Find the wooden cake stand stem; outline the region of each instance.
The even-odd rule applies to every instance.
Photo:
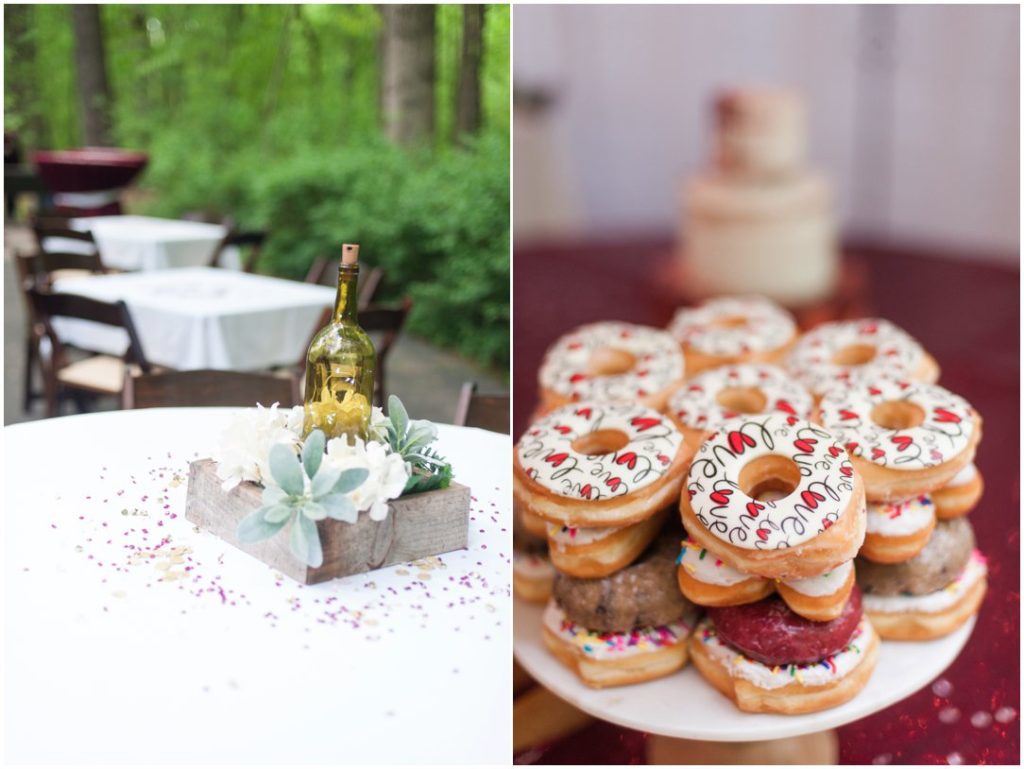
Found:
[[[722,765],[786,764],[797,765],[835,765],[838,761],[838,736],[834,729],[795,737],[766,741],[740,742],[711,742],[674,738],[653,734],[649,735],[646,744],[646,756],[648,764],[689,765],[699,764]]]

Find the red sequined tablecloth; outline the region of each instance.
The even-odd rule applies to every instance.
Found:
[[[956,662],[927,688],[881,712],[839,728],[841,764],[1019,764],[1020,406],[1019,384],[1020,316],[1019,268],[971,260],[862,248],[851,262],[863,278],[856,305],[865,312],[888,318],[915,336],[942,365],[940,384],[968,399],[984,418],[984,435],[975,460],[987,484],[984,498],[970,517],[980,548],[989,559],[989,588],[970,641]],[[514,434],[522,433],[536,404],[536,374],[545,348],[558,336],[580,323],[611,319],[664,326],[681,298],[668,276],[673,275],[671,244],[663,241],[584,243],[515,251],[514,312]],[[585,764],[644,763],[644,734],[598,721],[568,739],[516,756],[516,763]]]

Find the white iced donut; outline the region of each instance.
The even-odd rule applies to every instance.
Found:
[[[586,402],[563,407],[548,414],[530,427],[517,444],[514,459],[514,495],[521,508],[550,522],[576,527],[604,527],[621,526],[645,520],[674,502],[680,490],[685,469],[692,455],[671,420],[654,410],[639,405],[621,405]]]
[[[797,327],[789,313],[769,300],[755,296],[726,296],[709,300],[694,308],[682,308],[677,311],[669,326],[669,330],[682,346],[686,356],[687,371],[691,376],[701,370],[731,363],[754,362],[776,362],[783,357],[797,337]]]
[[[679,566],[677,577],[681,591],[690,601],[703,606],[734,606],[760,600],[776,590],[794,612],[814,621],[827,621],[836,617],[841,613],[854,583],[853,562],[848,560],[823,574],[810,577],[775,581],[746,574],[728,565],[720,558],[690,539],[685,539],[677,562]]]
[[[810,391],[818,396],[834,386],[870,382],[882,377],[899,377],[932,383],[938,379],[938,366],[917,341],[904,331],[885,319],[863,319],[824,323],[804,335],[795,345],[786,362],[786,369]]]
[[[687,480],[687,490],[679,502],[685,529],[692,538],[740,571],[770,578],[799,578],[820,575],[839,563],[852,559],[862,543],[864,530],[864,492],[844,449],[829,432],[809,422],[778,414],[729,420],[705,441],[692,461]]]
[[[880,379],[872,383],[831,389],[821,400],[818,420],[847,450],[857,471],[863,478],[868,499],[874,501],[895,501],[930,492],[947,484],[972,460],[981,430],[980,418],[964,399],[939,386],[903,380]]]
[[[860,555],[876,563],[900,563],[915,557],[927,544],[936,525],[936,508],[930,496],[921,495],[894,503],[880,503],[868,502],[866,534]]]
[[[669,394],[682,382],[685,372],[683,356],[674,338],[664,330],[618,322],[602,322],[582,326],[560,338],[547,352],[539,372],[543,411],[572,402],[585,401],[616,403],[640,403],[661,410]]]
[[[724,422],[744,414],[780,413],[803,419],[809,419],[814,409],[814,400],[808,392],[778,367],[766,364],[743,364],[709,369],[690,380],[669,397],[668,413],[696,452],[707,433],[717,429]]]

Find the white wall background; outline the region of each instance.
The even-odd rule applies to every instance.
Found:
[[[556,96],[555,104],[541,117],[517,109],[515,121],[515,219],[517,240],[537,235],[648,231],[662,235],[678,228],[680,180],[706,163],[710,144],[712,95],[723,85],[756,82],[788,84],[802,90],[809,103],[812,163],[831,175],[837,186],[841,221],[845,234],[937,249],[1016,257],[1019,232],[1019,8],[1006,6],[516,6],[514,14],[514,77],[516,89],[542,89]]]

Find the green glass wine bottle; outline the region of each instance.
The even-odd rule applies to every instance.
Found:
[[[356,436],[365,439],[368,431],[374,387],[376,357],[372,341],[358,323],[357,310],[358,258],[359,246],[346,244],[342,250],[335,307],[331,321],[316,334],[311,343],[307,355],[304,406],[304,434],[319,428],[329,437]]]

